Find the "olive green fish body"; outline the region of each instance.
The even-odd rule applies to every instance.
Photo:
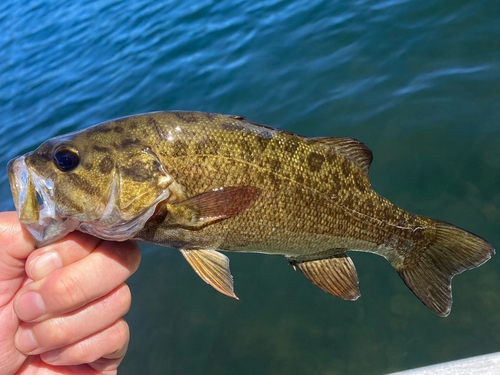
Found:
[[[304,259],[344,252],[348,249],[377,252],[378,247],[391,241],[416,240],[415,232],[432,236],[429,220],[406,212],[377,194],[371,189],[368,177],[362,169],[336,149],[334,145],[251,123],[243,119],[220,115],[181,112],[156,114],[159,118],[151,117],[144,122],[155,125],[156,135],[152,134],[151,140],[162,139],[153,146],[170,175],[183,188],[186,196],[193,196],[225,186],[256,186],[262,191],[253,205],[240,215],[203,227],[196,231],[153,224],[146,227],[139,237],[146,241],[165,244],[170,239],[178,245],[180,239],[185,242],[183,246],[198,248],[210,247],[228,251],[257,252],[283,255]],[[358,142],[353,142],[352,150],[368,150]]]
[[[253,123],[241,117],[194,112],[159,112],[120,119],[95,126],[83,131],[47,141],[34,152],[9,163],[9,174],[15,202],[21,219],[41,245],[48,243],[75,229],[107,239],[124,240],[129,238],[179,249],[202,279],[223,293],[235,297],[227,257],[217,251],[252,252],[283,255],[313,283],[322,289],[341,298],[353,300],[359,297],[358,280],[354,265],[345,252],[351,250],[370,252],[384,256],[396,269],[405,282],[423,303],[437,314],[447,316],[451,306],[451,278],[456,274],[484,263],[495,252],[489,243],[479,237],[444,222],[409,213],[386,200],[371,189],[368,173],[373,154],[362,142],[347,138],[310,138]],[[44,205],[38,208],[34,191],[43,197]]]

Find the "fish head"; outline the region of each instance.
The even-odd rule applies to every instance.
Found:
[[[166,171],[160,159],[146,142],[142,141],[138,134],[112,132],[114,121],[95,126],[86,130],[51,139],[45,142],[36,150],[12,160],[8,165],[8,173],[14,200],[20,221],[32,234],[36,246],[41,247],[56,241],[76,229],[104,239],[122,241],[133,237],[154,213],[157,205],[161,202],[167,200],[170,194],[169,187],[173,180]]]

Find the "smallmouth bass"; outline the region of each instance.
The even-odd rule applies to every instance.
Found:
[[[447,317],[452,304],[451,279],[456,274],[487,262],[495,251],[487,241],[448,223],[409,213],[393,204],[371,189],[368,174],[373,154],[361,141],[348,138],[311,138],[253,123],[241,117],[197,112],[157,112],[118,119],[46,141],[37,150],[12,160],[8,166],[9,179],[19,219],[31,233],[37,246],[46,246],[76,229],[104,239],[119,241],[130,239],[179,249],[186,259],[203,280],[222,293],[236,298],[228,258],[217,250],[284,255],[292,266],[298,269],[316,286],[340,298],[353,301],[359,297],[358,278],[353,262],[346,252],[351,250],[369,252],[383,256],[390,262],[413,293],[434,313]]]

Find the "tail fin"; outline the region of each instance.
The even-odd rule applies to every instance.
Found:
[[[397,266],[398,273],[414,294],[431,310],[441,316],[446,316],[450,313],[452,301],[451,282],[453,276],[466,270],[477,267],[489,260],[495,251],[487,241],[471,233],[444,222],[436,221],[436,235],[433,243],[428,247],[412,254],[401,265]]]

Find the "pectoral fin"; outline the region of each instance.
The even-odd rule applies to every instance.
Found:
[[[196,272],[205,282],[213,287],[218,291],[233,298],[238,299],[234,292],[233,279],[229,267],[229,259],[223,254],[214,250],[180,250],[183,255]]]
[[[332,258],[301,262],[291,261],[292,266],[297,266],[304,275],[315,285],[327,292],[340,298],[347,300],[355,300],[360,297],[358,282],[358,277],[353,263],[350,257],[345,254],[341,254]]]
[[[243,212],[256,200],[260,193],[260,189],[252,186],[242,186],[238,187],[227,187],[199,194],[180,202],[166,205],[169,213],[168,223],[178,225],[190,227],[199,227],[214,221],[230,218]]]

